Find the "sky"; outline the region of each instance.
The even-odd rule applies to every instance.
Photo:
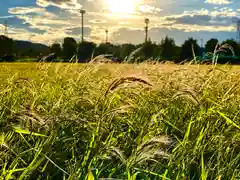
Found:
[[[238,18],[240,19],[240,0],[0,0],[0,34],[4,34],[4,23],[6,19],[8,23],[8,36],[14,39],[24,40],[41,43],[49,45],[56,42],[62,43],[64,37],[73,37],[80,42],[81,34],[81,22],[80,9],[85,9],[86,13],[84,16],[84,31],[85,40],[92,41],[98,43],[105,42],[105,32],[107,28],[109,32],[109,41],[114,44],[127,43],[137,44],[144,42],[144,18],[150,18],[149,29],[149,36],[152,41],[159,43],[166,36],[174,38],[177,45],[181,45],[184,41],[190,37],[197,39],[200,45],[202,38],[204,43],[211,38],[216,38],[220,41],[237,37],[236,26]]]

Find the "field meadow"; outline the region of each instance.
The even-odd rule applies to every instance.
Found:
[[[122,179],[135,180],[148,179],[211,180],[240,180],[240,67],[227,65],[197,65],[151,64],[104,64],[98,63],[90,64],[46,63],[0,63],[0,180],[55,179],[73,180],[78,179],[88,180],[101,179]]]

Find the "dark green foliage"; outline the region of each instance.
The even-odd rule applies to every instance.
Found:
[[[201,51],[200,53],[200,48],[198,44],[196,39],[190,38],[189,39],[185,41],[183,45],[182,44],[181,49],[180,56],[182,60],[192,60],[194,59],[193,50],[196,56],[200,55]]]
[[[240,56],[240,45],[233,39],[229,39],[227,40],[222,42],[221,45],[226,44],[230,45],[233,49],[236,56]],[[227,53],[225,53],[225,55],[230,56],[232,56],[232,53],[228,48]]]
[[[6,55],[10,56],[14,54],[15,46],[15,44],[13,40],[12,39],[2,35],[0,35],[0,57],[6,56]]]
[[[165,40],[164,38],[161,42],[161,46],[162,50],[161,53],[161,57],[165,59],[172,59],[175,55],[176,57],[177,52],[176,54],[176,47],[174,39],[170,38],[167,36],[166,35]]]
[[[80,60],[81,61],[86,62],[90,60],[93,55],[94,52],[96,47],[96,44],[92,42],[88,42],[84,41],[84,42],[79,44],[78,47],[78,53]]]
[[[61,45],[55,42],[52,46],[48,47],[46,45],[24,41],[15,41],[5,36],[0,36],[0,57],[5,55],[9,55],[9,57],[16,56],[18,61],[36,61],[49,54],[50,53],[55,53],[58,57],[57,61],[64,61],[68,62],[73,56],[75,57],[74,61],[78,57],[79,62],[88,62],[90,59],[100,55],[105,55],[107,54],[113,57],[118,62],[122,62],[126,61],[131,62],[142,62],[147,60],[152,61],[172,61],[176,63],[182,62],[186,60],[194,60],[194,52],[195,54],[196,60],[198,60],[203,56],[204,48],[200,48],[198,44],[196,39],[190,38],[184,42],[184,44],[180,47],[176,46],[174,39],[167,36],[163,39],[160,44],[155,43],[150,40],[146,43],[136,45],[130,44],[122,44],[118,45],[109,43],[102,43],[98,45],[93,42],[88,42],[78,43],[74,38],[70,37],[64,38],[64,43]],[[223,42],[219,45],[228,44],[233,47],[235,55],[240,57],[240,45],[235,40],[231,39]],[[213,52],[215,48],[218,41],[217,39],[211,39],[205,44],[205,52]],[[228,48],[227,51],[219,54],[227,56],[226,60],[217,62],[228,62],[228,57],[232,56],[232,53]],[[238,57],[234,57],[236,60],[232,63],[239,64]]]
[[[96,47],[94,55],[96,56],[100,55],[109,54],[114,54],[115,50],[114,52],[115,48],[114,45],[109,43],[103,43],[101,44],[100,44]]]
[[[55,43],[51,45],[50,49],[50,53],[52,53],[56,54],[57,57],[60,57],[62,54],[62,49],[60,44],[59,43]]]
[[[49,53],[49,47],[46,47],[48,46],[42,44],[36,43],[25,41],[20,41],[16,40],[15,43],[16,49],[16,53],[18,58],[29,58],[27,57],[35,58],[46,55]]]
[[[158,47],[159,46],[155,43],[150,42],[152,41],[148,41],[148,42],[143,44],[142,46],[143,48],[142,47],[142,52],[144,60],[146,60],[150,58],[154,58],[153,59],[158,57],[158,54],[160,54],[160,52],[156,51]]]
[[[136,48],[136,46],[132,44],[123,44],[118,47],[120,50],[120,56],[119,54],[120,59],[124,60],[124,59],[130,55]]]
[[[62,47],[63,45],[63,54],[65,61],[68,61],[76,54],[77,50],[77,43],[75,39],[71,37],[67,37],[63,39],[65,40],[64,41]]]
[[[205,50],[206,54],[208,52],[212,52],[210,53],[214,52],[215,49],[218,43],[218,40],[216,39],[211,39],[208,41],[207,42],[205,46]]]

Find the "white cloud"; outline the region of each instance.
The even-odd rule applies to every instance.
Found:
[[[44,8],[32,7],[12,7],[14,8],[9,8],[8,12],[11,14],[22,14],[37,13],[42,13],[46,10]]]
[[[140,5],[139,8],[140,12],[145,13],[158,13],[162,11],[162,9],[152,6],[148,5],[144,4],[146,5]]]
[[[193,24],[195,25],[181,24],[173,24],[169,25],[165,25],[161,27],[167,27],[169,29],[174,29],[181,30],[185,32],[197,32],[201,31],[216,32],[224,31],[229,32],[235,31],[235,29],[234,25],[230,26],[204,26]],[[162,26],[157,26],[160,27]]]
[[[182,15],[181,13],[179,16],[190,15],[192,16],[197,15],[208,15],[214,17],[231,17],[239,15],[238,12],[234,11],[232,11],[234,10],[226,7],[219,9],[215,9],[214,11],[210,11],[206,9],[202,8],[204,9],[189,11],[184,11]]]
[[[43,18],[45,17],[52,18],[56,16],[56,15],[50,12],[46,11],[46,9],[45,8],[33,7],[12,7],[14,8],[9,8],[8,11],[9,14],[20,15],[34,14],[39,15]]]
[[[93,20],[89,20],[89,23],[98,24],[107,24],[107,21],[102,19],[91,19]]]
[[[0,16],[0,19],[4,19],[13,18],[15,16],[11,15],[8,15],[10,16]]]
[[[79,2],[78,0],[37,0],[36,3],[38,6],[45,7],[50,6],[54,6],[64,9],[81,9],[82,7],[82,6]]]
[[[223,5],[230,4],[233,2],[229,0],[205,0],[205,3],[213,4],[218,5]]]

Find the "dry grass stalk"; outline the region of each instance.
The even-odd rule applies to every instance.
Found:
[[[109,92],[114,90],[119,86],[122,84],[126,83],[127,82],[139,82],[145,84],[149,86],[152,86],[152,84],[151,84],[145,80],[141,79],[142,78],[132,77],[124,77],[117,79],[113,81],[107,90],[105,94],[105,98]]]
[[[104,57],[104,55],[101,55],[97,56],[95,58],[91,59],[92,60],[88,63],[112,63],[112,60]]]
[[[190,101],[191,99],[194,104],[198,104],[199,106],[200,102],[200,101],[197,97],[196,93],[192,90],[186,89],[187,90],[182,90],[173,95],[173,99],[180,97],[184,97],[182,96],[187,97],[189,97]]]
[[[194,45],[192,43],[191,49],[192,47],[192,52],[194,60],[196,61],[196,57],[194,49]]]

